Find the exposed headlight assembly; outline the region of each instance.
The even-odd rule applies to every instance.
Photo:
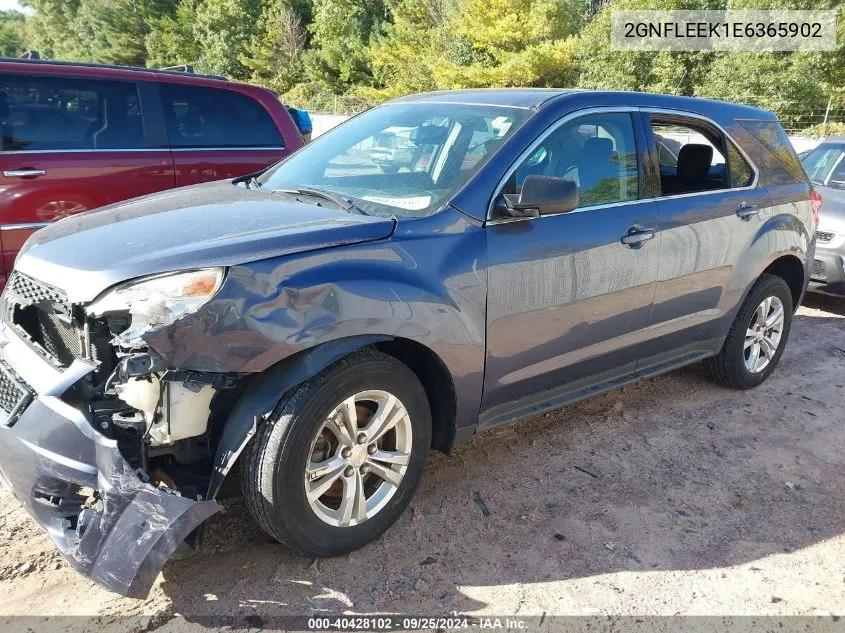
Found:
[[[139,338],[143,333],[169,325],[185,315],[194,312],[213,297],[219,289],[224,278],[225,269],[216,267],[183,272],[159,275],[138,280],[118,287],[104,294],[87,308],[87,315],[97,318],[111,314],[128,312],[131,316],[131,326],[118,336],[123,342],[132,342]]]

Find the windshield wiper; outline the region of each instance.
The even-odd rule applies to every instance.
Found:
[[[366,215],[367,214],[350,200],[338,194],[322,189],[307,187],[292,189],[280,189],[276,191],[293,195],[309,196],[322,199],[331,202],[337,206],[348,212],[354,211],[361,214]]]
[[[243,184],[246,188],[251,189],[257,190],[262,188],[261,184],[258,180],[258,176],[249,176],[238,181],[238,184]]]

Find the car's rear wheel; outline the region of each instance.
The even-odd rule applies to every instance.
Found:
[[[425,391],[411,369],[388,355],[367,350],[345,358],[289,393],[261,426],[242,462],[242,481],[247,505],[252,515],[270,535],[291,548],[310,555],[329,556],[345,553],[363,546],[383,533],[404,511],[418,485],[426,461],[431,439],[431,417]]]
[[[764,273],[752,289],[736,316],[722,349],[719,354],[705,361],[705,366],[710,377],[719,384],[736,389],[748,389],[763,383],[774,370],[785,348],[793,317],[793,301],[790,288],[782,278]]]

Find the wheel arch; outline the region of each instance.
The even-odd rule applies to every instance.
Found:
[[[432,416],[432,443],[431,447],[449,455],[454,444],[456,430],[455,426],[457,402],[455,386],[450,372],[440,357],[428,347],[410,339],[398,337],[374,344],[375,349],[395,358],[410,368],[421,382],[428,398]]]
[[[783,279],[789,287],[793,298],[793,311],[797,310],[803,295],[805,278],[805,269],[800,259],[794,255],[782,255],[770,263],[763,272],[777,276]]]
[[[339,360],[361,349],[372,347],[395,358],[409,367],[419,379],[425,389],[432,412],[432,447],[447,453],[451,450],[455,435],[455,390],[449,370],[437,354],[424,345],[413,340],[385,335],[363,335],[333,340],[302,351],[282,360],[252,377],[237,399],[228,415],[218,420],[220,434],[216,447],[207,498],[214,500],[223,482],[256,431],[255,417],[272,409],[281,394],[309,379]]]

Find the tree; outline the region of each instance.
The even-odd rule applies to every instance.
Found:
[[[96,62],[124,65],[143,66],[146,61],[145,39],[148,29],[140,11],[138,0],[81,0],[79,7],[70,25],[77,41],[73,50],[77,57]]]
[[[313,7],[313,21],[308,27],[311,34],[313,47],[305,57],[305,64],[309,75],[332,90],[340,93],[355,85],[367,85],[372,83],[372,72],[367,48],[373,35],[379,31],[388,14],[386,5],[380,0],[361,2],[357,0],[315,0]]]
[[[280,92],[284,92],[290,89],[302,78],[303,64],[303,55],[306,49],[307,35],[300,16],[293,6],[285,2],[266,2],[262,10],[258,33],[253,38],[241,56],[241,61],[251,72],[251,79]]]
[[[200,47],[194,32],[194,25],[200,0],[181,0],[176,6],[172,14],[166,14],[150,20],[150,32],[147,36],[145,42],[147,57],[147,64],[152,67],[162,67],[185,64],[193,64],[198,61],[200,54]]]
[[[26,19],[26,29],[29,48],[37,50],[43,58],[54,59],[73,59],[72,52],[75,41],[70,27],[74,22],[81,0],[24,0],[20,3],[34,10],[35,14]]]
[[[572,86],[577,78],[573,44],[570,39],[584,18],[579,3],[550,0],[442,0],[434,4],[435,0],[398,0],[392,7],[392,22],[370,48],[371,63],[377,87],[373,89],[359,88],[358,92],[375,100],[421,90],[497,86]]]
[[[0,11],[0,56],[9,57],[16,57],[24,52],[26,44],[25,31],[25,15],[17,11],[12,10],[8,11]]]
[[[193,31],[199,51],[197,66],[200,71],[242,79],[248,78],[249,71],[240,60],[243,51],[258,31],[257,25],[261,14],[261,0],[203,0],[196,13]]]
[[[45,58],[62,59],[130,65],[145,65],[147,57],[146,39],[150,32],[150,24],[169,13],[173,6],[172,0],[25,0],[25,4],[35,10],[35,14],[27,19],[27,37],[31,48],[37,50]]]

